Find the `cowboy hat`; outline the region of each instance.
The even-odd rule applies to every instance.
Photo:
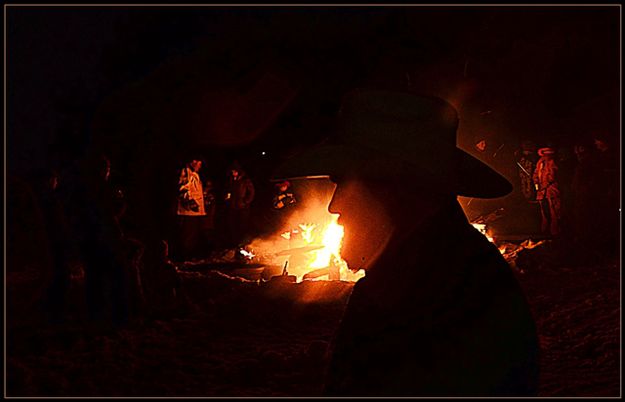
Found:
[[[548,147],[543,147],[545,148],[540,148],[538,151],[539,156],[551,155],[555,154],[555,152],[552,148]]]
[[[273,179],[291,179],[315,176],[337,176],[352,174],[371,179],[387,179],[391,177],[410,177],[427,188],[469,197],[494,198],[508,194],[513,189],[509,181],[482,162],[456,147],[456,132],[458,125],[458,113],[450,104],[440,98],[419,96],[408,93],[366,89],[356,89],[345,95],[339,114],[336,137],[289,159],[274,172]]]

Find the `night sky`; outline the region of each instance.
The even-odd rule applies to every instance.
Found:
[[[541,146],[571,147],[577,139],[598,133],[619,141],[620,60],[619,7],[458,7],[310,7],[151,7],[97,6],[89,7],[13,6],[6,8],[7,174],[23,177],[41,166],[69,166],[92,149],[108,152],[113,158],[113,173],[129,181],[146,179],[138,171],[167,178],[190,152],[199,150],[207,161],[204,173],[219,178],[232,158],[241,160],[256,180],[264,180],[282,159],[330,135],[343,92],[358,86],[381,86],[440,96],[451,102],[460,112],[459,146],[468,150],[476,138],[484,135],[510,155],[523,139],[533,139]],[[509,177],[514,165],[502,157],[498,170]]]

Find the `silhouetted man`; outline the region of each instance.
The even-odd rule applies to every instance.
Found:
[[[110,179],[111,163],[107,156],[100,154],[93,157],[87,157],[81,171],[82,180],[75,195],[74,212],[79,238],[79,243],[85,265],[85,287],[87,307],[90,320],[103,323],[110,319],[117,325],[126,325],[129,317],[128,284],[126,268],[125,239],[119,221],[125,209],[125,203],[122,192],[112,184]],[[107,310],[111,313],[109,317]]]
[[[238,162],[234,161],[229,171],[226,198],[225,200],[227,208],[227,216],[226,216],[231,246],[239,246],[247,242],[247,238],[249,234],[249,227],[251,204],[255,197],[255,189],[251,180]]]
[[[48,292],[46,308],[49,313],[51,322],[59,323],[65,320],[67,294],[70,284],[70,260],[72,248],[70,227],[59,191],[60,173],[54,169],[45,169],[41,175],[38,188],[39,192],[41,209],[43,213],[47,238],[51,256],[52,268],[52,280]]]
[[[352,269],[364,268],[368,274],[356,283],[334,342],[325,393],[334,396],[491,396],[535,395],[537,390],[538,346],[535,326],[525,298],[510,268],[494,245],[470,225],[456,199],[457,195],[486,198],[503,196],[511,191],[510,183],[493,170],[456,147],[457,111],[439,98],[419,97],[411,94],[361,89],[347,94],[341,109],[335,143],[326,143],[292,159],[276,171],[275,178],[292,178],[326,174],[338,185],[328,210],[341,215],[338,222],[346,228],[341,255]]]

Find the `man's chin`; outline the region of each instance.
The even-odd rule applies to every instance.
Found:
[[[359,258],[355,257],[345,256],[342,254],[341,256],[347,264],[350,270],[354,272],[356,272],[360,269],[366,269],[364,258]]]

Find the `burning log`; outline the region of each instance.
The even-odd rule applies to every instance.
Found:
[[[288,261],[291,272],[298,282],[303,280],[305,273],[309,274],[306,279],[318,278],[327,275],[330,281],[337,280],[356,281],[365,275],[363,270],[354,272],[349,270],[347,263],[340,257],[340,251],[345,228],[338,224],[338,214],[329,214],[327,210],[327,203],[316,204],[304,213],[295,215],[291,222],[283,227],[274,238],[268,238],[257,239],[248,245],[248,251],[253,254],[256,261],[264,264],[266,268],[262,276],[270,281],[274,278],[278,280],[286,280],[277,278],[280,274],[281,265]]]
[[[503,217],[504,213],[504,208],[499,208],[489,213],[481,215],[473,219],[472,223],[483,224],[487,225]]]
[[[289,249],[283,250],[275,254],[277,256],[292,255],[301,254],[321,249],[325,247],[324,245],[319,245],[321,246],[308,246]]]
[[[328,267],[319,268],[309,272],[304,275],[303,278],[305,280],[310,279],[314,279],[322,276],[327,275],[329,280],[340,280],[340,268],[337,264],[335,259],[333,259]]]
[[[329,271],[329,267],[326,267],[322,268],[316,269],[307,273],[303,276],[303,280],[314,279],[325,275],[329,275],[330,269]]]

